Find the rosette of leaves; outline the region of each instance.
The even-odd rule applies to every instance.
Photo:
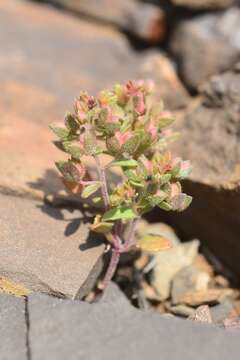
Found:
[[[167,211],[184,211],[191,202],[192,198],[183,192],[181,186],[181,180],[187,177],[191,169],[188,161],[183,161],[179,158],[173,158],[167,149],[168,143],[174,140],[177,136],[169,128],[174,120],[170,113],[164,110],[162,103],[155,103],[152,98],[153,86],[151,82],[134,82],[130,81],[123,85],[118,84],[111,90],[104,90],[95,97],[91,96],[84,92],[75,100],[73,113],[68,113],[65,118],[65,123],[60,125],[52,125],[51,128],[57,137],[56,146],[69,156],[67,160],[57,162],[56,165],[62,176],[65,184],[69,190],[80,194],[83,199],[91,197],[94,203],[103,203],[102,209],[99,213],[90,227],[92,231],[104,234],[109,243],[112,254],[109,268],[103,281],[103,287],[105,287],[113,275],[121,253],[128,251],[134,246],[139,246],[147,250],[149,245],[150,251],[161,249],[162,238],[153,238],[148,236],[137,243],[135,236],[136,221],[144,214],[157,207]],[[117,167],[122,170],[122,181],[111,189],[108,179],[108,168]],[[98,173],[98,179],[91,179],[88,173],[86,157],[91,156],[95,160]],[[110,155],[113,159],[104,168],[101,159],[104,154]],[[101,196],[96,196],[96,192],[100,190]]]

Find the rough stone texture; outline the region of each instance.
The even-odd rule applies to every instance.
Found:
[[[163,39],[166,34],[166,23],[165,16],[162,10],[157,6],[150,4],[139,3],[138,1],[134,0],[87,0],[42,0],[44,1],[60,7],[65,10],[70,11],[82,17],[87,17],[91,20],[98,21],[109,24],[138,36],[143,39],[151,42],[155,42]]]
[[[27,343],[26,345],[27,328],[25,320],[25,300],[22,298],[18,298],[8,295],[0,294],[0,336],[1,340],[0,355],[1,360],[12,360],[16,359],[21,360],[27,360]]]
[[[141,79],[151,79],[155,81],[156,87],[156,100],[162,99],[167,109],[173,110],[185,107],[190,100],[190,96],[178,77],[176,70],[173,64],[170,59],[166,56],[156,51],[146,55],[145,59],[141,65],[139,71],[138,77]]]
[[[240,180],[238,167],[240,156],[239,138],[240,110],[240,73],[238,64],[235,69],[224,74],[213,77],[209,83],[205,85],[203,95],[199,102],[179,123],[179,127],[182,131],[180,140],[175,144],[177,153],[191,160],[193,167],[193,171],[189,180],[184,182],[184,191],[191,194],[194,199],[192,204],[188,210],[180,214],[161,214],[161,219],[167,216],[169,222],[183,231],[188,238],[196,237],[200,239],[218,259],[238,274],[240,274],[239,254],[240,250],[239,236],[240,220],[239,214],[240,206],[240,193],[239,188]]]
[[[184,6],[188,8],[193,9],[199,10],[199,9],[203,10],[208,9],[220,9],[225,8],[229,6],[234,3],[234,0],[172,0],[172,3],[176,5]]]
[[[89,234],[87,219],[89,218],[78,210],[73,213],[66,210],[55,209],[36,201],[32,201],[21,198],[1,195],[0,200],[0,207],[1,211],[0,224],[1,231],[0,236],[0,275],[4,276],[33,290],[71,298],[83,296],[89,291],[96,279],[101,269],[101,255],[103,254],[104,246],[94,235]]]
[[[171,295],[172,300],[173,304],[177,304],[183,302],[181,301],[185,294],[189,292],[190,291],[204,291],[208,289],[208,285],[210,281],[210,277],[207,273],[200,271],[193,266],[187,266],[178,272],[174,277],[172,282]]]
[[[1,115],[0,134],[0,152],[7,156],[1,156],[0,161],[1,172],[0,181],[0,190],[5,192],[27,194],[32,197],[43,197],[50,194],[56,195],[64,189],[54,168],[54,162],[62,156],[61,152],[56,150],[51,143],[53,137],[48,128],[49,123],[62,120],[66,110],[71,109],[74,97],[83,89],[95,93],[103,87],[110,85],[115,81],[123,81],[134,76],[139,61],[136,55],[131,49],[123,35],[103,26],[91,24],[69,16],[49,7],[15,0],[0,3],[0,89],[1,93],[0,106]]]
[[[196,89],[206,80],[212,75],[229,69],[240,56],[240,8],[234,7],[222,13],[200,15],[196,17],[180,22],[176,28],[170,45],[173,52],[178,58],[179,64],[179,69],[184,80],[189,87]]]
[[[169,250],[160,252],[155,255],[155,259],[156,263],[153,272],[153,284],[162,300],[166,299],[170,296],[171,283],[175,275],[183,268],[192,264],[198,252],[199,242],[198,240],[194,240],[188,243],[173,243],[173,247]]]
[[[30,344],[32,360],[53,359],[69,359],[108,360],[112,359],[117,360],[123,359],[130,360],[144,360],[148,358],[165,360],[169,359],[176,360],[183,359],[187,360],[198,359],[224,360],[228,359],[234,360],[239,358],[239,332],[227,332],[221,329],[208,325],[161,316],[156,313],[142,312],[132,307],[115,287],[115,295],[111,295],[109,300],[94,304],[55,299],[42,295],[34,295],[29,298],[30,332]]]

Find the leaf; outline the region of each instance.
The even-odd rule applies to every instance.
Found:
[[[142,249],[140,250],[151,252],[157,252],[170,249],[171,247],[171,242],[167,239],[163,237],[162,236],[149,234],[150,235],[145,235],[145,236],[138,240],[136,246],[140,248]]]
[[[163,210],[168,211],[172,210],[172,206],[167,202],[166,201],[162,201],[161,203],[157,205],[157,206]]]
[[[172,176],[173,175],[168,173],[163,175],[160,177],[160,182],[161,186],[167,183],[168,183]]]
[[[113,227],[114,224],[110,222],[98,222],[100,223],[90,225],[90,229],[95,232],[105,234],[111,231]]]
[[[77,168],[73,165],[71,161],[59,161],[55,163],[58,169],[66,180],[70,182],[73,182],[78,183],[81,179],[80,174]]]
[[[137,181],[132,179],[129,179],[129,182],[132,186],[142,188],[144,187],[144,183],[143,185],[141,181]]]
[[[122,145],[121,150],[122,153],[126,153],[125,152],[131,155],[136,151],[140,143],[140,139],[139,135],[134,135],[130,138]]]
[[[64,140],[65,139],[67,138],[69,134],[69,130],[67,128],[58,126],[52,124],[52,125],[49,126],[50,128],[54,133],[56,135],[60,138]]]
[[[117,207],[110,210],[105,213],[102,219],[104,221],[111,221],[118,220],[123,219],[121,220],[136,218],[137,216],[133,210],[134,209],[124,206],[120,207]]]
[[[180,211],[184,211],[191,203],[192,201],[192,197],[186,194],[182,193],[173,197],[171,201],[172,210]]]
[[[84,150],[82,149],[78,146],[72,144],[71,142],[66,141],[64,142],[63,143],[63,149],[73,157],[74,159],[79,160],[84,154]]]
[[[125,167],[130,168],[136,168],[138,166],[138,162],[135,160],[134,159],[128,160],[122,159],[124,160],[116,160],[112,162],[110,166],[112,167],[117,166]]]
[[[165,192],[161,191],[160,190],[158,195],[155,195],[148,197],[148,200],[151,205],[151,206],[155,207],[153,206],[158,206],[160,203],[166,199],[167,195]]]
[[[164,117],[161,117],[158,122],[158,124],[157,124],[159,129],[161,129],[169,126],[176,120],[172,117],[168,116]]]
[[[118,155],[120,152],[121,148],[119,143],[115,137],[110,137],[112,138],[107,138],[106,143],[107,149],[109,153],[110,154],[114,156],[114,155]]]
[[[82,192],[82,196],[83,198],[87,198],[98,190],[101,186],[101,182],[94,182],[94,183],[85,187]]]
[[[72,113],[67,113],[65,117],[65,121],[68,129],[74,131],[72,132],[76,132],[79,128],[79,124],[77,120],[75,119],[74,115],[70,114]]]
[[[31,292],[30,290],[26,288],[22,285],[16,283],[6,278],[1,277],[0,280],[0,292],[1,292],[14,295],[18,297],[25,296],[29,295]]]

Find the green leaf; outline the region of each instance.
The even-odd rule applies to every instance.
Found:
[[[161,203],[157,205],[158,207],[166,211],[168,211],[172,210],[172,206],[167,202],[166,201],[162,201]]]
[[[63,127],[56,126],[52,124],[52,125],[49,126],[50,128],[54,133],[56,135],[61,139],[63,139],[63,140],[67,138],[69,134],[69,130],[67,128]]]
[[[135,160],[134,159],[128,160],[122,159],[124,160],[116,160],[111,163],[111,167],[118,166],[129,168],[136,168],[138,166],[138,162]]]
[[[144,187],[144,183],[143,185],[141,181],[137,181],[132,179],[129,179],[129,182],[132,186],[142,188]]]
[[[75,118],[71,113],[67,113],[65,117],[65,121],[68,128],[68,129],[74,131],[72,132],[76,132],[79,128],[79,124]]]
[[[166,199],[167,195],[166,193],[162,191],[159,195],[155,195],[148,197],[148,200],[150,204],[154,207],[159,205],[160,203]]]
[[[64,151],[65,151],[71,155],[74,159],[79,160],[84,154],[84,150],[77,146],[72,144],[74,143],[66,141],[62,143]]]
[[[77,183],[81,180],[79,172],[77,168],[73,165],[71,161],[59,161],[55,163],[58,169],[66,180],[70,182],[75,182]]]
[[[111,138],[107,138],[106,143],[107,149],[110,154],[114,156],[119,154],[120,152],[121,147],[120,147],[119,143],[116,138],[112,137]]]
[[[88,131],[85,135],[84,140],[84,151],[86,155],[94,155],[96,154],[97,144],[97,140],[95,135],[92,131]]]
[[[175,120],[174,118],[170,117],[164,117],[160,119],[157,124],[159,129],[160,129],[170,126]]]
[[[168,173],[163,175],[160,177],[160,182],[161,186],[167,183],[168,183],[172,176],[172,174]]]
[[[82,192],[82,196],[83,198],[87,198],[98,190],[101,186],[101,182],[94,182],[94,183],[85,187]]]
[[[134,135],[130,138],[122,145],[121,150],[122,153],[127,153],[131,155],[136,151],[140,143],[140,139],[139,135]]]
[[[100,222],[96,224],[92,224],[90,227],[91,230],[95,232],[105,234],[111,231],[113,227],[114,224],[110,222]]]
[[[121,220],[136,218],[137,216],[133,210],[134,209],[124,206],[120,207],[117,207],[110,210],[105,213],[102,219],[104,221],[111,221],[118,220],[123,219]]]

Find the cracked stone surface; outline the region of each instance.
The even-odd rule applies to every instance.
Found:
[[[104,245],[96,236],[89,233],[87,218],[80,210],[70,211],[52,208],[39,202],[11,196],[0,195],[0,210],[1,214],[0,221],[0,275],[4,276],[18,283],[23,285],[29,289],[71,298],[84,296],[92,287],[102,267],[102,256],[104,249]]]
[[[24,298],[17,298],[9,295],[1,294],[0,297],[0,344],[1,342],[0,351],[0,358],[3,360],[27,360],[27,347],[26,343],[27,333],[27,328],[25,320],[25,302]]]
[[[72,360],[78,359],[99,360],[123,360],[145,360],[149,358],[153,359],[190,360],[194,359],[199,360],[207,359],[216,360],[234,360],[239,358],[239,332],[228,332],[219,328],[190,321],[161,316],[157,313],[143,312],[132,307],[114,284],[108,289],[109,295],[99,303],[91,304],[82,302],[63,300],[35,294],[29,297],[29,306],[30,332],[29,337],[32,360],[48,359],[55,360],[67,359]]]

